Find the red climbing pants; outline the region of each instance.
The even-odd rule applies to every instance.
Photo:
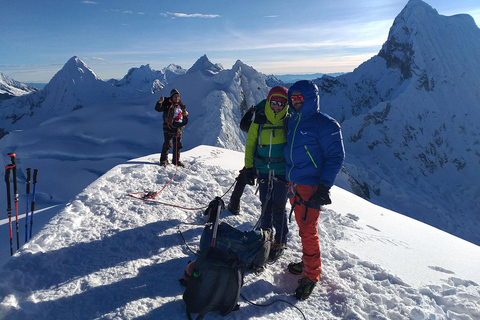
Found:
[[[303,248],[302,251],[303,255],[302,259],[304,264],[303,269],[302,276],[316,282],[319,280],[321,272],[321,258],[318,231],[318,222],[321,210],[305,206],[305,205],[302,201],[307,202],[316,190],[318,186],[296,185],[296,195],[289,200],[292,205],[296,202],[294,210],[296,220],[299,227],[299,234],[301,238]]]

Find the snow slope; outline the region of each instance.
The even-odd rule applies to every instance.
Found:
[[[94,182],[69,203],[26,245],[0,269],[0,317],[6,319],[186,319],[185,308],[182,298],[183,289],[178,282],[189,260],[196,259],[182,239],[180,231],[189,247],[196,250],[205,220],[203,210],[215,196],[222,196],[230,187],[242,163],[243,153],[209,146],[199,146],[185,153],[184,159],[188,166],[177,171],[172,165],[162,168],[155,164],[158,154],[138,158],[116,166]],[[302,319],[301,310],[307,319],[478,319],[480,315],[480,248],[472,244],[409,218],[371,204],[335,186],[332,190],[333,203],[321,216],[319,229],[322,252],[322,277],[310,299],[299,303],[291,295],[297,285],[298,277],[285,272],[287,264],[301,258],[301,246],[296,222],[289,223],[288,249],[283,257],[259,274],[247,273],[242,291],[245,298],[260,304],[270,303],[280,299],[294,304],[299,310],[282,301],[265,308],[255,307],[240,299],[240,310],[232,313],[226,319]],[[259,201],[252,187],[247,187],[241,203],[242,211],[238,217],[222,212],[222,219],[242,230],[250,230],[259,216]],[[128,197],[126,193],[144,190],[160,191],[173,176],[172,181],[157,198],[160,202],[182,206],[186,209],[159,204],[145,203]],[[220,315],[211,313],[207,319],[220,319]]]

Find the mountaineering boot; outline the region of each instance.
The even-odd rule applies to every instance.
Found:
[[[303,270],[303,265],[304,267],[303,260],[302,262],[294,263],[290,263],[288,266],[288,271],[293,274],[297,275],[301,275]]]
[[[168,149],[165,149],[165,147],[163,147],[162,150],[160,157],[160,165],[164,166],[168,164]]]
[[[173,164],[179,167],[185,167],[185,166],[180,160],[180,152],[177,152],[173,154],[172,161]]]
[[[240,210],[240,205],[235,206],[232,202],[230,202],[227,207],[227,208],[232,214],[237,215],[239,214]]]
[[[285,244],[283,243],[274,243],[272,246],[272,247],[269,254],[269,260],[271,261],[275,261],[281,256],[284,254]]]
[[[308,299],[316,284],[317,283],[307,278],[303,278],[299,280],[299,285],[296,290],[295,292],[295,296],[297,300],[303,300]]]
[[[178,160],[179,161],[173,162],[176,166],[185,168],[185,164]]]

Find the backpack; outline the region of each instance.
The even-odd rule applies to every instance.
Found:
[[[232,311],[238,310],[238,299],[240,295],[240,290],[243,285],[243,274],[245,269],[243,264],[232,250],[223,251],[215,247],[208,247],[201,250],[198,258],[195,262],[192,275],[186,283],[186,289],[183,295],[183,299],[186,304],[186,311],[188,319],[192,320],[191,313],[197,313],[197,320],[202,319],[208,312],[217,311],[224,317]]]
[[[220,211],[224,206],[224,202],[220,197],[216,197],[209,205],[205,213],[211,221],[208,225],[213,227],[213,232],[208,245],[201,249],[198,258],[194,263],[190,263],[185,272],[184,278],[180,280],[186,287],[183,298],[186,304],[186,311],[189,320],[192,320],[191,313],[198,313],[197,320],[203,319],[206,314],[211,311],[219,311],[223,317],[232,311],[238,309],[238,300],[243,282],[243,274],[245,270],[245,265],[232,250],[228,250],[224,251],[216,247],[216,242]]]
[[[232,250],[245,265],[249,269],[261,269],[265,264],[268,259],[273,239],[273,229],[258,229],[247,231],[241,231],[222,221],[218,226],[216,237],[216,247],[225,252]],[[208,247],[212,241],[213,225],[207,225],[203,231],[200,242],[200,248],[201,250]]]

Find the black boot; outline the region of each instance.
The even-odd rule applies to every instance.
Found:
[[[245,169],[241,169],[239,176],[236,179],[236,183],[230,199],[230,201],[227,207],[228,210],[232,213],[236,215],[239,214],[240,210],[240,200],[245,188],[246,184],[245,180],[243,176],[243,170]]]
[[[307,278],[303,278],[299,280],[299,285],[295,291],[295,295],[296,299],[300,300],[304,300],[309,298],[316,284],[317,283]]]
[[[162,150],[160,158],[160,165],[165,166],[168,164],[168,153],[169,149],[165,149],[165,148],[166,147],[162,148]]]
[[[185,166],[180,160],[180,152],[175,153],[177,154],[174,153],[174,155],[172,161],[173,164],[180,167],[185,167]]]

